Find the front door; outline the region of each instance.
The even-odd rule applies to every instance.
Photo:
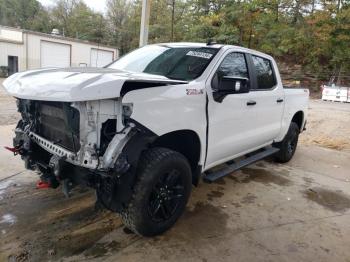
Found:
[[[254,137],[254,119],[256,115],[256,109],[254,105],[246,105],[251,99],[251,93],[243,93],[241,94],[229,94],[220,102],[216,101],[211,97],[209,97],[208,108],[208,152],[206,162],[206,167],[214,166],[221,163],[224,159],[228,160],[233,156],[250,148],[255,142],[247,139],[249,137]],[[246,54],[237,52],[231,52],[226,55],[215,72],[221,76],[227,76],[247,78],[250,80],[250,74],[248,68],[247,58]],[[207,90],[211,89],[211,79],[209,79],[207,85]]]

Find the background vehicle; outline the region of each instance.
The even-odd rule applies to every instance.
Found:
[[[328,84],[323,85],[321,86],[322,92],[322,100],[327,101],[346,102],[350,102],[350,91],[349,82],[347,77],[341,76],[337,75],[339,76],[333,77],[332,77]]]
[[[350,102],[350,88],[348,87],[342,86],[338,86],[334,84],[332,85],[323,85],[322,88],[322,100],[327,101],[346,102]]]
[[[18,108],[23,117],[17,126],[12,151],[21,155],[27,168],[40,170],[42,182],[57,188],[61,182],[67,195],[73,186],[80,184],[88,185],[96,189],[98,201],[107,208],[120,213],[125,224],[135,232],[147,236],[155,235],[163,232],[173,225],[183,212],[189,197],[192,184],[197,185],[200,178],[210,182],[220,178],[244,166],[271,155],[279,162],[287,162],[292,158],[296,149],[299,134],[305,127],[309,93],[307,89],[284,89],[275,60],[268,55],[241,47],[215,44],[211,45],[192,43],[172,43],[147,46],[132,52],[103,69],[90,68],[52,69],[30,71],[13,75],[3,83],[7,91],[18,99]],[[211,168],[224,163],[229,163],[222,169],[211,173]]]

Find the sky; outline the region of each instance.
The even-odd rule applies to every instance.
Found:
[[[89,7],[96,11],[100,12],[104,12],[105,10],[106,4],[106,0],[83,0]],[[54,0],[38,0],[42,5],[47,6],[53,5],[56,1]]]

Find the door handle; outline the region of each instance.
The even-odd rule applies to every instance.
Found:
[[[278,103],[282,103],[284,100],[281,98],[280,98],[275,101]]]
[[[246,103],[248,105],[246,106],[251,106],[256,105],[256,101],[251,100]]]

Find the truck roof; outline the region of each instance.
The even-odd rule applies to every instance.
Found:
[[[171,47],[177,48],[175,47],[207,47],[219,49],[223,48],[227,49],[229,48],[233,48],[246,52],[258,55],[272,59],[274,59],[269,55],[253,49],[251,49],[236,45],[230,45],[214,43],[212,44],[203,43],[195,42],[170,42],[168,43],[162,43],[152,44],[155,45]]]
[[[221,48],[226,45],[220,44],[208,44],[204,43],[188,42],[171,42],[169,43],[164,43],[154,44],[156,45],[172,47],[208,47],[220,49]]]

